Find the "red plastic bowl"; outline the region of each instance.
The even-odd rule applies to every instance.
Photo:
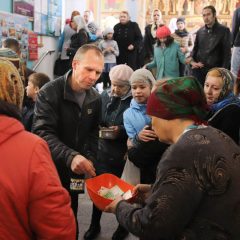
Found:
[[[88,193],[90,197],[93,202],[99,209],[103,211],[105,208],[105,207],[109,205],[113,200],[107,199],[103,197],[98,194],[99,189],[103,186],[104,187],[111,188],[116,185],[118,185],[124,193],[125,192],[129,190],[131,190],[132,191],[134,187],[135,186],[131,185],[119,178],[114,175],[106,173],[93,178],[91,178],[86,180],[86,185]],[[127,200],[131,200],[133,198],[131,198]]]

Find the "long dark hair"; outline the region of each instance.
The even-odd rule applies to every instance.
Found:
[[[21,112],[17,106],[13,104],[11,104],[2,100],[0,100],[0,114],[6,115],[7,116],[12,117],[20,121],[22,120],[22,116]]]
[[[174,41],[174,38],[171,36],[167,36],[166,38],[166,42],[165,43],[166,47],[170,46]],[[156,44],[157,42],[157,46],[160,46],[161,44],[161,43],[158,38]]]

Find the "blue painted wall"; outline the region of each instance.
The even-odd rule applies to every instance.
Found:
[[[1,0],[0,3],[0,11],[11,12],[12,12],[13,6],[12,7],[13,3],[12,5],[12,0]]]

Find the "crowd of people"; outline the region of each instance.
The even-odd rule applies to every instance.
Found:
[[[0,153],[1,158],[0,183],[1,188],[0,209],[0,239],[78,239],[79,227],[77,219],[79,201],[78,194],[84,192],[84,179],[94,177],[103,173],[111,173],[134,185],[134,202],[129,203],[119,196],[103,211],[115,214],[119,224],[111,239],[124,240],[129,232],[142,239],[161,239],[238,240],[240,235],[239,212],[240,195],[238,191],[240,180],[240,150],[239,146],[240,106],[239,16],[240,10],[234,11],[232,35],[229,28],[219,23],[215,8],[211,5],[203,8],[202,13],[204,24],[197,32],[194,40],[192,35],[185,29],[185,19],[180,16],[176,21],[177,28],[173,33],[165,23],[160,10],[155,8],[152,13],[152,23],[146,26],[143,37],[137,22],[131,21],[128,11],[121,11],[118,24],[111,28],[107,28],[102,32],[94,21],[90,10],[85,10],[83,16],[77,11],[72,12],[71,18],[67,20],[59,42],[59,49],[62,66],[57,78],[51,81],[45,73],[35,73],[22,66],[18,40],[7,39],[0,50]],[[93,203],[91,222],[84,236],[85,240],[96,239],[101,230],[100,222],[102,213]],[[103,81],[103,93],[97,91],[96,83]],[[110,135],[102,134],[107,129]]]

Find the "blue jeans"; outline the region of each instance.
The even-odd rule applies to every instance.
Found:
[[[232,52],[231,65],[231,72],[236,76],[237,76],[240,66],[240,47],[234,47]]]

